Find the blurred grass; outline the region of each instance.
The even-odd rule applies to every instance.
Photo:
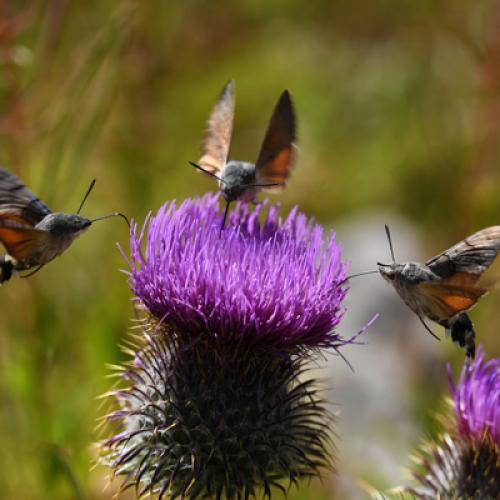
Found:
[[[255,157],[274,103],[284,87],[292,90],[299,121],[300,162],[282,202],[286,209],[295,204],[324,223],[358,211],[393,211],[406,217],[420,229],[429,257],[481,227],[499,223],[500,203],[499,133],[500,81],[499,1],[387,1],[368,3],[359,1],[273,1],[261,5],[253,1],[208,3],[194,0],[184,2],[40,1],[4,3],[0,6],[0,163],[21,176],[55,210],[74,211],[91,178],[97,177],[97,185],[83,212],[91,217],[119,209],[139,221],[167,199],[197,195],[216,186],[192,171],[186,162],[198,157],[198,145],[210,107],[225,81],[234,77],[237,83],[237,104],[232,156],[250,160]],[[29,499],[106,498],[102,468],[91,472],[95,421],[102,413],[95,398],[110,387],[105,363],[117,363],[123,356],[117,347],[129,328],[132,309],[116,241],[127,247],[127,228],[116,219],[97,224],[62,257],[28,280],[14,279],[0,290],[2,297],[0,324],[0,485],[3,498]],[[491,356],[500,354],[497,321],[499,295],[492,292],[473,313],[480,338]],[[423,384],[414,388],[415,411],[427,426],[427,405],[438,396]],[[333,498],[335,485],[329,481],[292,493],[292,498]],[[463,355],[449,348],[458,369]]]

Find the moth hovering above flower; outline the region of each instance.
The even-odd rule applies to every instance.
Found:
[[[8,252],[0,257],[0,284],[10,279],[14,271],[35,270],[22,277],[31,276],[49,262],[64,252],[78,236],[87,230],[93,222],[115,216],[120,216],[129,222],[124,215],[117,212],[91,220],[78,215],[95,183],[95,178],[91,183],[84,197],[76,214],[67,214],[59,212],[53,212],[39,199],[16,177],[4,169],[0,167],[0,241]]]
[[[294,142],[296,138],[296,123],[294,109],[290,94],[287,90],[282,93],[274,109],[255,164],[237,160],[228,160],[234,117],[235,100],[234,81],[230,80],[223,89],[210,115],[205,135],[202,142],[202,156],[197,163],[189,162],[195,167],[218,180],[220,189],[226,202],[226,206],[221,229],[224,227],[229,206],[232,201],[241,200],[249,202],[253,201],[260,189],[276,191],[285,187],[296,157]]]
[[[487,286],[480,282],[482,275],[493,262],[500,251],[500,226],[492,226],[479,231],[422,264],[417,262],[396,263],[389,230],[386,225],[386,231],[389,242],[393,264],[378,263],[379,271],[383,278],[392,285],[406,304],[415,312],[426,329],[437,338],[424,321],[427,318],[445,327],[445,332],[466,351],[467,357],[475,358],[475,333],[471,320],[465,311],[473,307],[488,290]]]

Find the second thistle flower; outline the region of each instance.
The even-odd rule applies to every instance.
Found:
[[[445,420],[445,432],[441,434],[437,442],[428,444],[426,452],[419,452],[420,471],[412,472],[417,486],[406,489],[417,498],[427,500],[439,498],[466,500],[467,499],[500,499],[500,359],[496,358],[486,361],[484,352],[480,347],[475,362],[467,362],[462,371],[459,382],[455,385],[450,374],[450,386],[453,403],[453,416]]]

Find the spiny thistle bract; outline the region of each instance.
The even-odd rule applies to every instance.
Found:
[[[260,486],[269,497],[273,486],[283,489],[279,481],[286,478],[291,483],[316,474],[319,467],[327,465],[328,422],[325,418],[325,410],[317,397],[311,380],[298,383],[297,374],[302,371],[301,362],[287,357],[278,357],[266,352],[229,345],[207,345],[208,340],[201,340],[189,349],[183,349],[161,335],[151,338],[146,348],[138,355],[136,367],[127,374],[134,385],[116,394],[123,407],[112,416],[126,423],[126,430],[107,441],[110,465],[121,475],[126,475],[128,484],[138,486],[139,492],[156,492],[160,496],[195,498],[201,496],[236,498],[255,496]]]
[[[124,476],[123,487],[135,486],[139,495],[152,494],[162,498],[250,498],[263,494],[270,497],[275,488],[284,490],[301,479],[317,475],[321,468],[329,464],[331,416],[318,393],[314,380],[304,380],[305,364],[319,347],[339,348],[356,340],[344,340],[334,331],[345,311],[341,304],[346,292],[344,285],[346,268],[332,234],[325,245],[321,227],[311,223],[295,209],[282,221],[276,207],[257,206],[251,213],[246,204],[238,204],[222,233],[217,196],[208,195],[198,200],[187,200],[180,207],[167,203],[148,224],[144,255],[141,246],[147,227],[139,235],[132,229],[131,241],[130,284],[139,306],[145,313],[141,340],[134,352],[134,359],[123,373],[124,387],[112,393],[121,407],[107,418],[121,427],[121,431],[103,442],[103,462],[110,466],[116,475]]]
[[[446,430],[436,444],[428,444],[419,459],[421,470],[412,474],[418,485],[405,490],[422,499],[495,499],[500,498],[500,358],[492,359],[486,362],[484,352],[480,348],[474,363],[467,362],[463,369],[458,385],[455,386],[450,375],[450,385],[454,409],[454,418],[446,426]]]

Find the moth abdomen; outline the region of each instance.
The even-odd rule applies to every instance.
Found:
[[[10,279],[12,276],[14,268],[14,265],[11,259],[9,259],[7,255],[3,254],[5,255],[0,256],[0,284],[2,284]]]
[[[472,321],[470,319],[467,313],[463,312],[449,320],[439,321],[440,324],[445,327],[446,335],[450,335],[453,342],[458,343],[460,347],[466,351],[466,356],[474,360],[476,350],[475,341],[475,332]]]

